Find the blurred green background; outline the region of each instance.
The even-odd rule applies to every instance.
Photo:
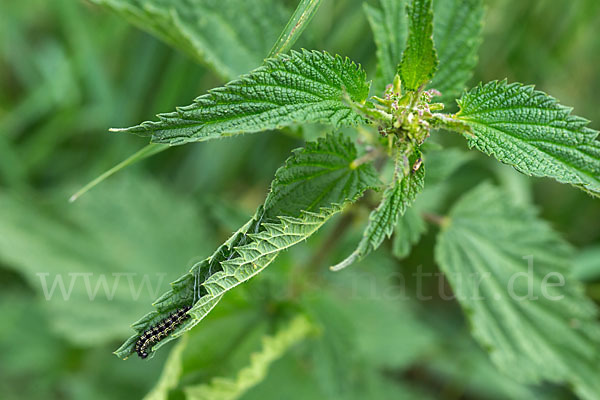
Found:
[[[196,261],[207,256],[263,202],[275,170],[302,141],[301,135],[271,132],[173,148],[122,171],[71,205],[67,200],[76,189],[147,144],[145,139],[106,132],[109,127],[129,126],[189,102],[204,91],[224,82],[218,75],[107,10],[88,2],[65,0],[0,1],[0,329],[0,399],[139,398],[155,386],[169,351],[161,351],[149,362],[118,360],[111,352],[132,332],[129,325],[151,309],[151,302]],[[417,265],[434,270],[431,252],[434,232],[430,232],[407,260],[401,263],[378,253],[343,274],[327,273],[327,266],[346,255],[360,234],[361,222],[357,221],[335,247],[324,253],[321,243],[331,237],[334,223],[306,243],[280,257],[266,272],[228,297],[190,336],[184,363],[183,382],[206,382],[214,376],[228,376],[248,362],[250,352],[260,349],[261,337],[273,333],[280,317],[301,302],[328,330],[310,344],[300,345],[273,365],[265,381],[248,391],[244,398],[441,398],[446,399],[571,398],[566,389],[550,386],[526,387],[500,375],[470,338],[457,304],[448,301],[398,302],[395,296],[373,295],[369,286],[356,288],[356,282],[376,282],[398,271],[410,271]],[[471,83],[496,79],[533,83],[592,121],[591,128],[600,129],[600,38],[600,3],[596,0],[488,1],[479,65]],[[478,154],[459,170],[463,189],[491,176],[519,198],[532,198],[545,218],[580,250],[600,246],[600,205],[580,191],[545,180],[528,180]],[[374,43],[359,0],[325,2],[298,45],[344,54],[364,65],[372,76],[375,68]],[[369,293],[350,303],[341,294],[350,289]],[[600,287],[592,281],[587,285],[590,296],[600,299]],[[348,306],[364,310],[362,321],[348,315]],[[63,300],[56,277],[62,277],[69,299]],[[100,275],[105,275],[113,296],[106,296]],[[361,389],[348,390],[347,382],[356,383],[360,375]],[[297,273],[309,276],[298,289]],[[85,283],[98,291],[91,299]],[[45,299],[55,282],[55,295]],[[131,285],[140,293],[132,298]],[[173,391],[173,399],[185,393]]]

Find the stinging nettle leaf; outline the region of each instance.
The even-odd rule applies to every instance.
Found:
[[[576,186],[595,196],[600,196],[600,143],[597,139],[598,132],[587,127],[589,121],[583,118],[571,115],[572,109],[561,105],[552,97],[540,91],[534,90],[533,86],[525,86],[519,83],[512,83],[493,81],[485,85],[481,84],[463,95],[459,101],[460,111],[456,116],[460,120],[469,125],[471,132],[464,133],[470,145],[527,175],[553,178],[562,183],[568,183]]]
[[[357,247],[345,260],[331,267],[331,270],[338,271],[365,257],[367,255],[378,248],[385,239],[391,236],[397,223],[399,216],[403,216],[407,209],[414,201],[419,192],[424,188],[425,168],[421,164],[419,169],[407,171],[396,178],[385,191],[379,206],[370,213],[368,223],[362,238]],[[409,158],[409,162],[411,166],[420,159],[421,153],[417,150]]]
[[[286,22],[286,10],[281,1],[275,0],[255,0],[251,1],[227,0],[205,0],[199,1],[177,0],[92,0],[90,1],[111,9],[142,29],[151,33],[174,46],[184,51],[208,66],[223,79],[230,80],[259,66],[275,41]]]
[[[305,148],[296,149],[293,156],[276,172],[271,191],[265,203],[265,209],[266,215],[275,217],[280,215],[297,216],[303,211],[316,211],[333,203],[341,203],[345,201],[355,201],[367,189],[376,189],[380,183],[377,172],[369,162],[353,168],[352,163],[358,157],[356,148],[350,139],[340,134],[334,135],[329,134],[326,138],[321,138],[314,142],[307,143]]]
[[[375,89],[382,92],[387,84],[392,82],[396,73],[397,67],[401,59],[402,53],[406,39],[406,25],[405,0],[380,0],[380,8],[372,6],[367,3],[363,3],[364,10],[373,34],[377,49],[377,75]]]
[[[485,182],[465,195],[454,206],[438,237],[435,252],[436,259],[451,285],[455,295],[469,320],[473,336],[490,354],[492,360],[502,371],[524,382],[537,383],[542,380],[571,383],[582,398],[595,399],[600,391],[600,381],[597,374],[600,327],[597,321],[597,310],[594,304],[585,297],[582,285],[571,274],[572,248],[543,221],[537,218],[536,212],[532,207],[517,206],[500,190]]]
[[[360,103],[366,100],[369,90],[365,72],[349,59],[331,55],[325,52],[305,50],[301,52],[292,51],[289,55],[282,55],[266,60],[264,65],[222,87],[210,90],[208,94],[198,97],[191,105],[178,108],[176,112],[158,115],[159,122],[146,122],[134,127],[112,130],[151,137],[152,142],[174,145],[190,142],[202,141],[239,134],[275,129],[297,123],[319,122],[332,124],[336,126],[360,124],[365,120],[354,111],[345,99]]]
[[[403,54],[402,59],[398,67],[398,72],[401,78],[403,86],[406,90],[416,91],[423,85],[429,82],[433,77],[438,65],[438,59],[433,40],[433,21],[432,0],[413,0],[407,8],[409,23],[407,46]]]
[[[341,170],[334,166],[330,171],[325,163],[321,174],[306,173],[312,156],[315,165],[322,161],[323,153],[329,153],[330,160],[349,160],[356,152],[355,146],[340,134],[335,134],[308,145],[306,151],[298,150],[277,173],[271,192],[263,206],[259,207],[254,217],[236,232],[209,257],[198,263],[186,274],[173,283],[171,289],[154,302],[155,311],[148,314],[133,325],[136,332],[114,353],[124,359],[133,353],[134,345],[142,332],[158,323],[176,309],[193,303],[195,287],[198,298],[189,313],[192,317],[181,324],[171,335],[154,346],[151,355],[166,343],[180,336],[198,323],[215,307],[225,293],[261,272],[284,250],[307,239],[334,215],[342,210],[344,204],[354,201],[367,189],[378,182],[372,167],[357,168],[353,171],[342,171],[345,181],[343,189],[324,193],[322,199],[306,194],[308,186],[301,182],[315,180],[317,187],[321,187],[325,179],[337,184],[336,179],[326,178],[326,173],[335,175]],[[294,212],[293,215],[277,214],[276,210]],[[284,198],[277,193],[287,193]],[[289,174],[286,170],[287,166],[292,170]],[[316,204],[325,205],[317,209]]]
[[[126,358],[133,353],[135,343],[142,332],[161,321],[174,310],[190,302],[193,297],[195,277],[199,276],[201,281],[200,296],[189,313],[192,317],[182,323],[170,336],[153,346],[151,355],[162,346],[181,335],[201,321],[218,303],[226,292],[260,273],[284,250],[307,239],[335,214],[341,211],[342,206],[333,204],[331,208],[319,210],[319,213],[305,212],[299,217],[279,217],[276,222],[261,223],[258,215],[236,233],[210,257],[194,266],[191,271],[172,284],[173,289],[159,298],[154,304],[158,311],[151,312],[133,325],[137,333],[128,339],[115,353],[118,357]],[[260,227],[265,230],[258,233],[249,233],[252,226]],[[219,268],[216,273],[211,270],[215,264]],[[242,241],[248,237],[249,242]]]
[[[434,77],[429,86],[438,90],[442,93],[441,101],[445,103],[453,102],[465,88],[466,83],[471,77],[478,60],[478,50],[482,40],[482,32],[484,9],[483,0],[434,0],[434,11],[435,21],[433,33],[436,51],[439,57],[439,64]]]

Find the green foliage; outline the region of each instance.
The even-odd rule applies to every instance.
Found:
[[[598,132],[587,127],[589,121],[579,117],[570,115],[572,109],[561,105],[553,98],[542,92],[534,90],[533,86],[527,86],[517,83],[509,84],[505,81],[480,85],[464,95],[459,101],[460,109],[457,117],[468,124],[471,130],[464,133],[470,145],[528,175],[553,178],[562,183],[570,183],[596,196],[600,195],[600,143],[597,139]]]
[[[394,235],[392,247],[392,251],[393,255],[400,259],[404,258],[410,254],[412,246],[416,244],[420,238],[425,232],[427,228],[425,221],[414,208],[408,208],[404,214],[398,218],[398,222],[394,228]]]
[[[52,328],[62,336],[80,345],[98,344],[119,338],[128,333],[129,321],[147,309],[147,304],[177,275],[172,271],[165,270],[166,265],[184,265],[199,251],[206,251],[210,243],[207,229],[194,206],[189,201],[177,197],[146,178],[118,180],[101,188],[94,197],[85,198],[65,210],[64,206],[68,191],[62,190],[55,194],[53,201],[43,204],[4,193],[0,195],[0,259],[22,274],[43,301],[44,306],[53,316],[50,322]],[[126,217],[131,223],[116,231],[115,227]],[[167,211],[164,207],[167,203],[175,209]],[[131,245],[133,237],[138,245]],[[165,226],[160,231],[155,226]],[[113,202],[116,197],[122,201]]]
[[[596,281],[600,280],[600,246],[597,246],[589,248],[583,249],[578,255],[575,261],[573,274],[579,279],[583,281]]]
[[[286,21],[286,11],[281,2],[270,0],[258,0],[250,2],[240,2],[236,0],[204,0],[200,1],[178,0],[90,0],[96,3],[112,9],[142,29],[146,30],[173,45],[183,50],[201,62],[206,64],[225,80],[230,80],[259,66],[278,36]]]
[[[379,179],[376,171],[371,164],[366,163],[355,167],[352,163],[358,158],[357,150],[352,141],[338,134],[319,139],[315,142],[310,142],[303,148],[294,151],[294,155],[287,160],[285,165],[276,172],[272,188],[265,203],[265,212],[267,217],[274,217],[282,215],[299,216],[302,211],[313,211],[318,212],[321,208],[330,206],[330,204],[340,204],[346,201],[356,201],[361,194],[368,188],[377,188],[379,184]]]
[[[376,89],[381,92],[385,86],[392,81],[397,70],[397,66],[401,59],[403,47],[406,40],[406,25],[405,0],[380,0],[381,9],[370,5],[367,2],[363,3],[364,10],[367,16],[373,34],[377,49],[377,72]]]
[[[339,270],[344,268],[351,264],[357,259],[361,259],[378,248],[385,239],[390,237],[394,229],[397,224],[398,218],[404,214],[409,206],[413,203],[417,195],[423,188],[424,184],[425,170],[424,166],[420,165],[416,172],[413,168],[402,171],[397,171],[402,167],[397,165],[394,180],[384,192],[380,205],[370,213],[368,223],[362,238],[354,252],[343,261],[330,268],[333,270]],[[421,155],[420,151],[415,151],[407,160],[410,166],[421,161]]]
[[[322,0],[301,0],[293,14],[270,52],[267,58],[271,58],[281,53],[289,51],[295,42],[303,32],[318,10]]]
[[[93,6],[67,0],[0,3],[0,157],[0,391],[3,399],[146,398],[332,399],[529,398],[543,399],[598,398],[599,327],[595,304],[600,298],[598,251],[600,209],[595,198],[547,180],[531,180],[526,175],[549,176],[599,196],[598,134],[550,97],[523,85],[492,81],[464,94],[458,115],[452,103],[474,72],[480,83],[504,77],[534,82],[576,107],[579,115],[595,115],[600,87],[596,72],[598,1],[555,0],[550,8],[513,0],[492,3],[482,31],[482,0],[395,0],[343,1],[92,0]],[[140,334],[180,307],[193,305],[192,317],[151,350],[152,360],[123,362],[109,353],[115,342],[135,333],[117,353],[126,358]],[[127,130],[159,141],[140,150],[139,138],[129,135],[97,135],[109,125],[129,126],[160,110],[177,110]],[[116,172],[127,176],[106,182],[74,205],[66,202],[73,185],[101,175],[74,198]],[[369,253],[358,265],[332,275],[326,267],[350,254],[357,259]],[[463,138],[440,130],[458,131],[475,147],[524,172],[460,147]],[[345,58],[328,54],[348,55],[376,73],[373,98],[364,71]],[[121,16],[188,54],[173,49],[121,21]],[[560,235],[534,213],[533,201]],[[128,329],[128,323],[148,311],[154,298],[153,310]],[[304,31],[300,46],[315,50],[290,51]],[[241,135],[282,128],[276,135]],[[169,147],[193,141],[208,141],[199,146]],[[174,108],[205,92],[190,107]],[[482,33],[487,39],[475,68]],[[367,38],[370,24],[377,52]],[[359,201],[367,189],[381,190]],[[59,278],[71,296],[64,300]],[[135,154],[102,175],[105,170],[131,154]],[[117,12],[105,14],[96,4]],[[208,140],[235,135],[235,140]],[[382,246],[393,231],[393,243]]]
[[[262,349],[258,352],[250,354],[250,364],[239,371],[234,378],[213,378],[210,383],[193,386],[188,386],[185,390],[186,395],[191,399],[208,400],[234,400],[239,398],[252,387],[265,379],[270,366],[294,345],[306,338],[313,328],[305,317],[299,316],[294,319],[284,328],[280,330],[273,336],[267,336],[262,339]]]
[[[481,32],[483,24],[484,5],[482,0],[435,0],[434,5],[434,11],[435,19],[433,36],[437,53],[439,57],[439,65],[435,75],[429,86],[438,90],[442,93],[442,101],[447,104],[453,103],[455,98],[460,95],[471,76],[478,60],[477,54],[482,41]]]
[[[188,341],[188,337],[184,336],[174,349],[171,352],[164,366],[162,374],[153,389],[145,396],[144,400],[158,400],[167,399],[169,391],[177,387],[178,382],[181,378],[183,370],[181,363],[182,363],[183,354],[187,346]]]
[[[598,360],[600,325],[597,321],[597,309],[583,294],[580,283],[571,277],[569,267],[572,250],[545,222],[538,219],[531,207],[516,206],[499,190],[488,184],[482,184],[468,193],[454,205],[439,237],[436,249],[436,259],[453,287],[456,297],[469,319],[473,335],[490,353],[491,359],[501,370],[523,381],[536,383],[542,380],[571,383],[582,398],[593,399],[600,390],[595,370]]]
[[[435,21],[433,25],[433,35],[436,51],[439,58],[439,63],[429,87],[439,90],[442,94],[442,101],[447,104],[453,103],[456,96],[460,95],[470,77],[477,63],[477,53],[482,40],[481,36],[483,13],[483,2],[479,0],[438,0],[433,2]],[[382,92],[384,86],[392,81],[401,58],[406,39],[406,30],[407,22],[404,0],[381,0],[380,9],[364,2],[364,9],[370,24],[377,47],[377,70],[376,89]]]
[[[186,321],[169,337],[154,346],[154,351],[193,327],[213,309],[225,293],[258,274],[272,262],[280,252],[307,239],[335,214],[341,211],[345,204],[356,200],[366,189],[377,183],[377,177],[367,165],[351,170],[348,157],[357,153],[354,145],[338,134],[329,136],[296,152],[277,173],[270,194],[251,220],[241,228],[209,257],[195,265],[190,272],[173,283],[173,289],[160,297],[154,304],[157,310],[150,313],[134,324],[137,333],[129,338],[115,353],[123,359],[130,355],[140,334],[166,317],[176,309],[190,303],[194,296],[198,297],[189,313],[193,318]],[[330,179],[322,173],[306,173],[312,166],[325,167],[324,171],[335,175],[340,171],[339,162],[340,158],[346,170],[341,169],[343,177],[347,175],[355,178],[347,181],[342,190],[333,190],[324,198],[320,192],[316,199],[306,194],[306,187],[314,181],[317,186]],[[273,214],[273,210],[290,209],[299,215]],[[337,185],[339,175],[332,182]],[[327,163],[333,162],[333,169]],[[284,198],[279,193],[287,193]]]
[[[138,126],[114,131],[133,133],[151,137],[153,142],[175,145],[190,142],[201,141],[248,132],[255,132],[279,128],[300,122],[330,122],[337,126],[357,124],[363,120],[343,100],[346,94],[352,101],[360,103],[366,100],[369,89],[365,74],[356,64],[339,56],[332,56],[325,52],[303,51],[280,56],[267,60],[263,66],[221,88],[214,89],[204,96],[198,97],[192,105],[179,108],[176,112],[159,115],[160,122],[145,122]]]
[[[433,41],[433,23],[432,0],[413,0],[407,9],[409,23],[407,45],[405,50],[402,56],[402,60],[398,66],[398,72],[402,80],[403,85],[407,90],[415,91],[430,81],[433,77],[439,63],[437,53]]]

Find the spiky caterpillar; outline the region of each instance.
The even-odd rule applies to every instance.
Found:
[[[144,359],[148,357],[149,352],[154,345],[168,336],[183,322],[191,316],[187,312],[193,307],[190,305],[178,309],[173,313],[153,326],[144,331],[137,340],[134,346],[134,350],[140,358]],[[202,272],[200,267],[194,273],[193,299],[192,304],[195,304],[201,296],[200,284],[205,281],[216,271],[221,270],[220,265],[220,261],[231,259],[236,253],[232,251],[226,259],[224,257],[220,259],[213,256],[210,260],[206,271]],[[247,233],[242,233],[242,236],[236,239],[236,245],[241,246],[247,243],[248,239]],[[254,222],[254,233],[258,232],[264,214],[261,214],[260,218]],[[233,243],[229,249],[234,247]]]
[[[140,336],[135,345],[135,350],[139,357],[143,359],[147,358],[149,349],[155,344],[159,342],[166,337],[172,332],[184,321],[190,317],[188,313],[192,306],[186,306],[179,309],[152,327],[148,329]]]

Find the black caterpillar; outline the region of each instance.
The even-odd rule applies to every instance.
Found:
[[[140,358],[144,359],[148,357],[148,349],[166,337],[172,332],[184,321],[191,316],[187,312],[193,307],[189,306],[186,306],[177,310],[166,318],[144,332],[137,341],[135,345],[135,351]]]
[[[176,329],[179,325],[190,317],[188,312],[193,306],[185,306],[178,309],[167,317],[148,329],[139,337],[134,346],[134,350],[140,358],[144,359],[148,357],[148,350],[157,343],[166,337]],[[193,300],[192,305],[200,298],[199,288],[200,282],[200,267],[194,273]],[[258,233],[264,214],[264,212],[258,220],[254,228],[254,232]],[[237,245],[245,245],[248,238],[245,232]],[[213,266],[209,265],[208,273],[204,280],[213,273]],[[236,252],[231,252],[227,260],[231,259]]]

